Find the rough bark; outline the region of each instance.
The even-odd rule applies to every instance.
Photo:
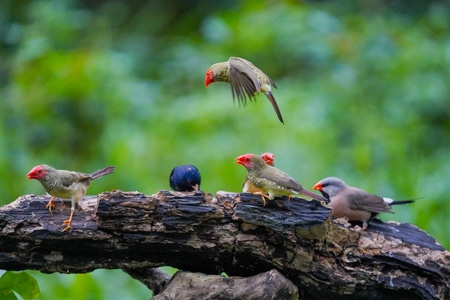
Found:
[[[180,272],[176,273],[170,283],[161,294],[157,295],[151,299],[155,300],[184,299],[229,299],[252,300],[275,300],[284,299],[295,300],[298,296],[298,291],[295,285],[276,270],[271,270],[260,274],[244,278],[240,277],[225,277],[217,275],[205,275],[202,273]]]
[[[61,232],[63,222],[70,213],[69,204],[57,200],[53,216],[44,208],[50,197],[28,195],[0,208],[0,268],[8,270],[36,269],[45,272],[87,272],[100,268],[120,268],[146,284],[164,299],[169,299],[181,285],[180,278],[186,278],[191,284],[196,277],[206,282],[213,299],[243,299],[226,297],[245,294],[244,287],[259,286],[268,300],[279,292],[288,300],[297,297],[297,291],[292,289],[291,282],[298,288],[298,297],[302,299],[450,299],[450,254],[431,237],[413,225],[372,220],[366,232],[357,227],[351,227],[346,221],[330,219],[330,210],[318,202],[295,198],[271,201],[263,208],[260,197],[248,194],[217,193],[216,197],[199,192],[187,194],[162,191],[154,195],[146,195],[136,192],[114,191],[83,199],[74,216],[73,229],[69,232]],[[217,276],[202,278],[199,274],[184,272],[171,280],[153,268],[164,265],[170,265],[186,271],[217,275],[224,272],[233,277],[227,279]],[[199,300],[207,290],[193,284],[181,288],[187,293],[197,293]],[[274,293],[271,288],[265,289],[266,285],[282,287]]]

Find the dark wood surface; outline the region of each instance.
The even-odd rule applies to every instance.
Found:
[[[243,296],[236,290],[230,294],[229,287],[242,288],[253,286],[248,280],[259,280],[260,284],[267,284],[267,277],[280,282],[281,278],[285,279],[267,298],[284,295],[286,299],[412,299],[450,299],[450,255],[434,238],[411,224],[386,223],[373,219],[365,232],[342,220],[331,220],[330,210],[317,201],[307,201],[296,197],[272,200],[263,208],[259,195],[218,192],[215,196],[201,192],[187,194],[161,191],[154,195],[145,195],[138,192],[111,191],[81,200],[75,214],[71,232],[62,232],[62,222],[70,216],[70,204],[58,199],[52,216],[45,208],[49,196],[26,195],[7,205],[0,208],[0,269],[11,270],[35,269],[44,272],[76,273],[87,272],[100,268],[122,269],[143,282],[157,293],[168,296],[174,284],[182,286],[180,278],[188,278],[188,283],[201,275],[190,272],[200,272],[217,283],[216,287],[231,298],[216,299],[234,299],[231,294]],[[176,281],[163,276],[153,268],[165,265],[172,266],[184,271]],[[222,276],[213,276],[226,272],[231,278],[223,281]],[[181,289],[191,294],[196,292],[185,287]],[[266,294],[272,289],[264,289]]]

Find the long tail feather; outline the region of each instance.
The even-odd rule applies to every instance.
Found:
[[[90,175],[92,179],[93,180],[98,178],[109,174],[114,172],[115,167],[114,166],[110,166],[96,171],[91,174]]]
[[[391,204],[390,202],[391,207],[393,205],[400,205],[413,203],[416,201],[414,200],[394,200]]]
[[[278,118],[283,125],[284,123],[284,122],[279,108],[275,100],[275,99],[270,91],[267,91],[265,94],[268,99],[271,103],[276,113]]]
[[[298,192],[300,193],[307,196],[317,200],[322,201],[329,202],[329,200],[324,197],[313,192],[309,191],[305,189],[303,189]]]

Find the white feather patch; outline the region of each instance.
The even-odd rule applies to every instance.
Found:
[[[391,204],[394,200],[390,198],[385,198],[383,197],[384,202],[388,204]]]

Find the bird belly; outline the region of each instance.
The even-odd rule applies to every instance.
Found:
[[[71,188],[72,193],[71,196],[72,200],[78,201],[84,197],[87,191],[87,186],[84,184],[80,182],[72,185]]]
[[[372,213],[367,211],[361,210],[354,210],[349,208],[345,208],[337,207],[338,208],[333,208],[333,212],[332,213],[335,218],[341,218],[345,217],[346,218],[350,221],[359,221],[364,222],[368,221],[372,217]]]
[[[262,82],[260,89],[261,92],[265,94],[268,92],[271,92],[271,86],[268,84],[263,84]]]
[[[52,186],[47,189],[46,188],[46,192],[52,196],[65,199],[71,199],[72,195],[70,188],[64,187]]]
[[[68,187],[55,185],[51,186],[46,190],[49,195],[56,197],[66,199],[75,199],[73,200],[78,201],[86,195],[87,188],[86,184],[79,182],[77,182]]]
[[[246,180],[243,186],[243,192],[246,193],[251,193],[264,192],[259,188],[254,185],[254,184],[247,180]]]
[[[249,178],[249,184],[251,184],[258,190],[269,194],[269,199],[272,200],[276,197],[287,196],[288,196],[295,193],[297,193],[292,190],[281,186],[277,184],[271,180],[264,178]]]

